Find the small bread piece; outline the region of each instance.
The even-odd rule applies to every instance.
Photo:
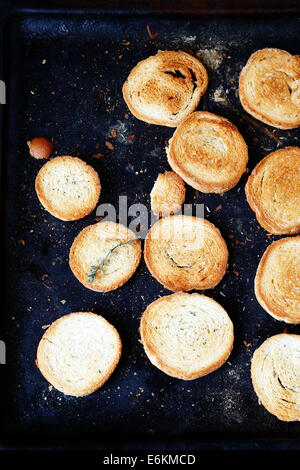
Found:
[[[145,352],[152,364],[170,376],[185,380],[193,380],[208,374],[222,366],[228,358],[232,350],[234,337],[233,330],[233,325],[226,311],[214,300],[206,296],[195,293],[191,294],[180,292],[159,299],[150,304],[142,316],[140,328],[141,339]]]
[[[205,68],[202,63],[189,54],[183,52],[167,51],[160,51],[154,56],[152,56],[138,63],[132,70],[123,86],[123,96],[126,103],[133,115],[140,120],[150,123],[172,127],[176,127],[187,116],[196,109],[202,96],[206,91],[208,83],[208,76]]]
[[[170,140],[167,149],[167,153],[168,161],[172,169],[188,184],[204,193],[222,193],[231,189],[237,184],[243,174],[246,170],[248,159],[248,152],[246,143],[236,127],[225,118],[206,112],[194,112],[181,123]]]
[[[247,199],[250,206],[256,214],[257,219],[262,227],[270,233],[279,235],[284,234],[295,234],[300,232],[300,148],[296,147],[288,147],[276,151],[268,155],[257,165],[248,179],[245,189]]]
[[[284,238],[274,242],[268,247],[262,257],[258,266],[255,281],[255,293],[258,301],[265,310],[276,319],[285,321],[287,323],[300,324],[300,236]]]
[[[41,203],[47,211],[55,217],[65,221],[73,221],[84,217],[92,212],[96,207],[100,194],[101,186],[98,174],[93,168],[77,157],[65,156],[60,156],[52,159],[43,165],[36,177],[35,184],[36,193]]]
[[[167,171],[164,173],[159,173],[150,195],[151,197],[151,209],[155,215],[165,217],[180,211],[181,207],[184,202],[185,198],[185,186],[184,182],[180,176],[175,173],[171,171]]]
[[[55,388],[65,394],[78,397],[90,394],[102,386],[108,379],[115,369],[121,356],[122,344],[117,330],[100,315],[84,312],[76,312],[62,317],[55,321],[45,332],[38,346],[36,363],[42,374]]]
[[[85,287],[98,292],[106,292],[111,291],[121,286],[129,280],[135,272],[139,264],[141,257],[141,242],[136,238],[134,233],[123,225],[107,221],[103,221],[84,228],[76,237],[70,249],[69,263],[72,271],[75,276]]]
[[[211,223],[201,218],[183,215],[176,215],[161,219],[155,223],[148,233],[145,240],[144,255],[147,266],[153,277],[167,289],[174,291],[189,291],[195,289],[203,290],[215,287],[221,280],[226,272],[228,260],[228,252],[226,244],[218,229]]]
[[[251,372],[253,386],[256,393],[263,406],[272,414],[282,421],[300,421],[300,335],[290,334],[278,334],[267,339],[255,352],[252,359]]]
[[[284,50],[269,48],[259,50],[251,55],[246,65],[241,71],[239,79],[239,95],[242,106],[248,113],[257,119],[271,126],[282,129],[292,129],[300,126],[300,55],[293,56]]]

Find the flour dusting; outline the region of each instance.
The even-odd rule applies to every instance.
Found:
[[[128,127],[125,123],[117,119],[117,123],[111,126],[110,127],[108,133],[108,137],[116,133],[116,139],[119,143],[123,143],[126,142],[130,134]]]
[[[203,63],[205,65],[213,70],[216,70],[221,64],[223,60],[223,55],[221,51],[214,49],[210,49],[204,48],[206,49],[199,49],[196,53],[196,55]]]
[[[196,41],[197,37],[195,36],[185,36],[181,37],[182,42],[185,44],[190,44]]]

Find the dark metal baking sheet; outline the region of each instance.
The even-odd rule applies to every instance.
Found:
[[[5,276],[2,285],[2,320],[5,324],[1,334],[7,345],[7,365],[3,367],[1,437],[4,442],[98,442],[103,437],[171,440],[199,442],[204,439],[298,439],[300,434],[300,423],[282,423],[260,406],[251,386],[250,361],[254,350],[269,336],[284,331],[299,333],[299,328],[273,320],[257,303],[253,289],[255,271],[262,253],[274,238],[260,228],[245,199],[244,190],[247,174],[234,189],[223,195],[205,195],[188,188],[186,203],[205,203],[205,217],[219,227],[227,242],[230,253],[229,268],[223,280],[215,289],[206,292],[225,307],[233,321],[235,329],[234,349],[228,361],[222,368],[206,377],[190,382],[184,382],[168,377],[150,364],[139,341],[138,327],[141,314],[149,303],[168,292],[152,278],[143,261],[131,280],[115,292],[101,294],[87,290],[73,277],[68,265],[68,251],[75,236],[84,227],[95,222],[95,213],[77,222],[65,223],[54,218],[40,207],[34,191],[34,178],[42,163],[28,156],[26,141],[35,136],[42,135],[55,138],[55,155],[79,155],[99,172],[103,188],[100,201],[117,204],[119,195],[127,194],[129,203],[140,202],[149,205],[149,194],[157,173],[168,169],[164,146],[175,130],[139,122],[131,115],[122,99],[121,87],[131,68],[139,61],[161,49],[184,50],[196,55],[207,65],[210,78],[209,88],[199,107],[230,119],[241,131],[249,147],[249,171],[269,152],[288,145],[299,145],[300,130],[282,131],[273,129],[251,118],[242,110],[237,95],[238,73],[252,52],[263,47],[277,47],[299,54],[299,20],[296,16],[256,17],[161,17],[157,14],[137,16],[60,11],[55,13],[30,11],[12,16],[4,29],[4,77],[8,90],[2,138],[2,162],[4,213],[3,247],[5,255]],[[50,389],[35,365],[36,348],[43,333],[42,327],[68,312],[91,310],[105,316],[120,332],[124,348],[119,366],[107,384],[97,392],[85,398],[72,398]],[[152,41],[147,32],[147,24],[158,36]],[[104,156],[100,160],[91,156],[100,151]],[[108,139],[115,148],[111,150],[104,144]],[[117,138],[111,138],[111,129],[117,129]]]

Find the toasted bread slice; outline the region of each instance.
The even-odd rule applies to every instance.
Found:
[[[55,321],[45,332],[38,346],[36,364],[47,381],[64,394],[78,397],[90,394],[102,386],[108,379],[115,369],[121,356],[122,345],[120,337],[116,329],[100,315],[84,312],[76,312],[62,317]]]
[[[300,126],[300,55],[293,56],[286,51],[278,49],[266,48],[255,52],[250,57],[247,63],[240,73],[239,82],[239,95],[242,106],[247,112],[257,119],[271,126],[282,129],[292,129]]]
[[[290,334],[278,334],[267,339],[255,352],[252,359],[251,372],[253,387],[262,405],[272,414],[282,421],[300,421],[300,335]]]
[[[141,339],[145,352],[152,364],[170,376],[185,380],[193,380],[208,374],[222,366],[228,358],[232,350],[234,336],[232,322],[223,307],[211,298],[196,293],[190,294],[180,292],[172,295],[162,297],[150,304],[142,315],[140,329]]]
[[[231,189],[237,184],[243,174],[246,170],[248,159],[248,153],[247,146],[243,138],[235,126],[226,119],[208,112],[194,112],[181,123],[170,140],[167,149],[167,153],[168,161],[172,169],[188,184],[204,193],[222,193]]]
[[[154,124],[175,127],[192,112],[193,112],[199,103],[200,99],[207,89],[208,81],[208,77],[205,66],[192,56],[184,52],[166,51],[160,51],[154,56],[152,56],[138,63],[132,70],[123,86],[123,95],[125,102],[134,116],[143,121]]]
[[[141,258],[141,242],[136,238],[134,233],[123,225],[112,222],[103,221],[84,228],[76,237],[71,247],[69,259],[70,268],[77,279],[86,287],[92,290],[100,292],[105,292],[113,290],[121,286],[129,280],[137,269]]]
[[[47,211],[55,217],[65,221],[71,221],[79,219],[91,213],[96,207],[100,194],[101,186],[98,174],[94,169],[79,158],[68,156],[60,156],[52,159],[42,166],[36,178],[35,187],[37,195],[41,203]]]
[[[202,290],[212,288],[220,282],[226,272],[228,260],[228,252],[226,244],[218,229],[211,223],[206,220],[192,216],[176,215],[161,219],[155,223],[148,233],[145,240],[144,255],[147,266],[154,278],[166,288],[172,291],[189,291],[195,289]]]
[[[245,187],[246,196],[249,204],[252,209],[256,214],[257,219],[262,227],[269,232],[273,234],[295,234],[300,232],[300,148],[296,147],[287,147],[273,152],[260,161],[251,174]]]
[[[276,319],[285,321],[287,323],[300,324],[300,236],[296,236],[282,239],[272,243],[266,250],[261,259],[258,267],[255,279],[255,293],[258,301],[265,310]]]
[[[151,197],[151,209],[155,215],[165,217],[180,211],[181,207],[184,202],[185,198],[185,186],[184,182],[180,176],[175,173],[171,171],[167,171],[164,173],[159,173],[154,185],[150,195]]]

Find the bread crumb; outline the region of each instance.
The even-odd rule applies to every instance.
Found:
[[[110,149],[110,150],[114,150],[114,145],[108,141],[105,142],[106,147]]]
[[[223,87],[220,87],[216,90],[215,91],[213,97],[214,101],[217,102],[225,104],[228,104],[228,100],[226,96],[222,93],[224,93]]]

